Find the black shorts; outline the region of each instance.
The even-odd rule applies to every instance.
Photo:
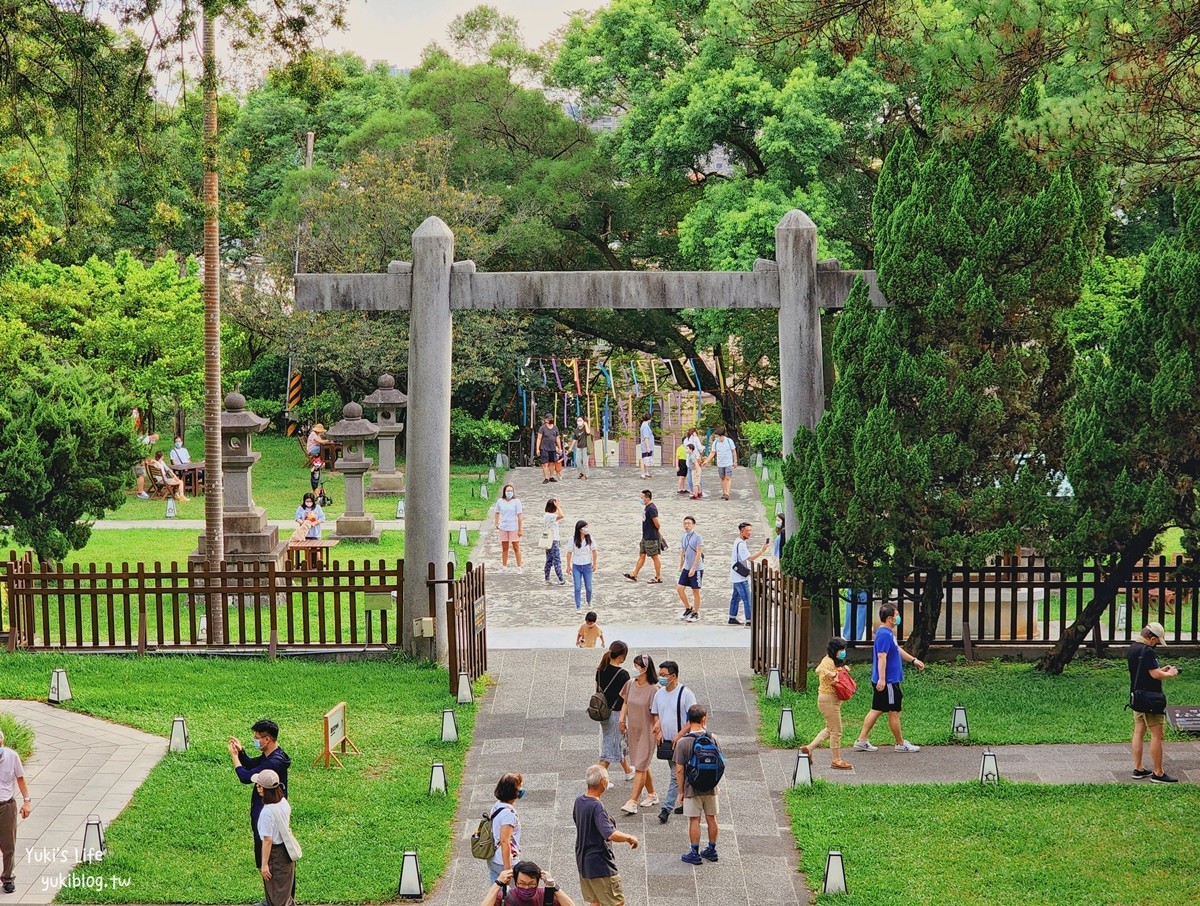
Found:
[[[688,473],[686,460],[677,460],[677,477],[686,477]]]
[[[873,687],[872,710],[883,712],[900,712],[902,708],[902,691],[899,683],[887,683],[883,692]]]
[[[691,588],[699,590],[702,584],[703,569],[698,569],[694,574],[689,576],[687,569],[681,570],[677,585]]]
[[[540,454],[540,462],[544,464],[557,462],[559,458],[559,454],[556,448],[549,450],[543,450]]]

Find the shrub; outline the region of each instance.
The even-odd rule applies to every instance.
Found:
[[[759,422],[743,422],[741,428],[747,449],[761,451],[765,457],[781,457],[783,444],[782,427],[779,423]]]
[[[513,434],[514,427],[503,421],[485,418],[477,419],[461,409],[453,409],[451,415],[451,457],[466,462],[484,462],[493,458],[496,453],[500,451]]]

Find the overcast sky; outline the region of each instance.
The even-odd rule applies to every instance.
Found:
[[[350,0],[348,8],[348,30],[325,37],[325,47],[334,50],[351,50],[369,61],[382,60],[404,69],[415,67],[419,62],[422,49],[432,42],[447,46],[446,31],[452,19],[480,4],[479,0]],[[503,14],[515,16],[521,23],[526,43],[536,48],[557,29],[568,22],[570,12],[582,9],[595,9],[603,5],[602,0],[489,0]]]

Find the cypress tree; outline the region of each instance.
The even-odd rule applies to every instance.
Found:
[[[785,569],[804,577],[820,601],[846,581],[886,588],[897,584],[915,567],[927,575],[910,622],[909,648],[920,657],[934,638],[948,569],[964,564],[978,568],[990,557],[1046,538],[1061,461],[1061,412],[1070,369],[1070,352],[1061,324],[1061,313],[1076,301],[1089,246],[1097,228],[1093,188],[1079,185],[1068,167],[1051,173],[1017,150],[995,128],[960,144],[936,144],[921,156],[909,134],[896,143],[886,161],[875,200],[878,280],[891,306],[879,313],[870,309],[864,290],[857,288],[835,327],[833,356],[838,375],[829,410],[814,432],[801,430],[787,474],[801,516],[785,556]]]

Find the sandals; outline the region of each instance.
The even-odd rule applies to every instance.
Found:
[[[637,577],[630,573],[624,573],[624,577],[630,580],[635,582],[637,581]]]
[[[830,766],[835,769],[846,770],[852,769],[852,765],[847,762],[838,760],[840,761],[833,761]]]
[[[655,579],[648,580],[648,584],[662,584],[663,580],[660,578],[653,578]]]

